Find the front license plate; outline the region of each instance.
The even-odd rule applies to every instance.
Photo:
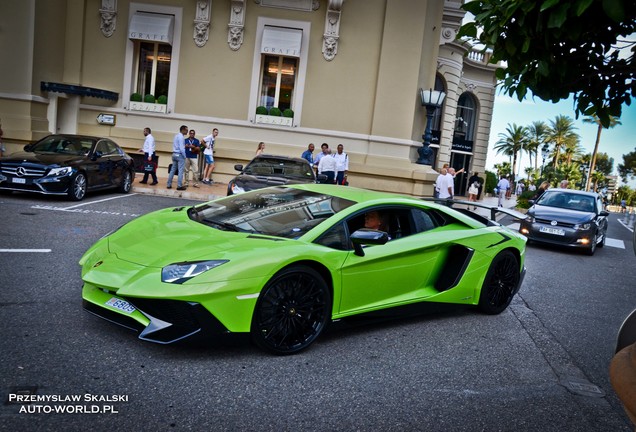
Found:
[[[12,182],[15,183],[22,184],[26,184],[26,179],[22,178],[18,178],[14,177],[13,179],[12,177]]]
[[[136,309],[135,307],[126,301],[120,299],[114,298],[109,299],[105,304],[129,314],[135,311]]]
[[[565,235],[565,231],[561,229],[546,227],[540,227],[540,232],[545,233],[556,235],[563,236]]]

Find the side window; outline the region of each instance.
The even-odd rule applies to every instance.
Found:
[[[439,221],[436,214],[427,211],[422,209],[414,209],[412,212],[414,231],[414,233],[418,233],[430,230],[435,228],[441,225]]]
[[[339,250],[348,250],[350,249],[348,241],[348,237],[344,223],[339,223],[333,227],[321,236],[315,243],[331,248]]]

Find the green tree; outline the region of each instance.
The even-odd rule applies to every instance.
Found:
[[[636,71],[632,44],[626,44],[622,42],[636,31],[636,8],[633,0],[476,0],[465,3],[462,8],[474,15],[474,21],[464,24],[458,33],[459,38],[466,37],[492,51],[489,61],[494,64],[505,61],[505,67],[497,68],[496,75],[503,88],[510,96],[515,95],[521,101],[530,92],[543,100],[557,102],[574,94],[576,118],[580,115],[597,115],[603,125],[608,127],[611,116],[620,117],[623,103],[629,104],[636,93]]]
[[[508,156],[512,156],[512,179],[514,183],[518,154],[520,154],[528,140],[527,129],[526,127],[515,125],[517,124],[507,124],[506,133],[500,133],[499,138],[494,147],[498,155],[501,153]]]
[[[539,152],[543,146],[546,142],[547,133],[548,129],[546,124],[542,121],[534,121],[528,128],[528,138],[527,151],[530,157],[530,165],[532,165],[531,155],[534,154],[535,158],[534,170],[538,170],[538,156]]]
[[[609,122],[607,126],[604,126],[601,122],[598,116],[594,115],[583,118],[584,123],[593,123],[597,124],[597,133],[594,150],[592,154],[591,164],[590,171],[592,173],[595,171],[597,154],[601,136],[602,129],[605,127],[609,129],[614,127],[619,124],[621,124],[620,120],[613,116],[609,116]],[[585,191],[589,190],[591,176],[589,176],[586,184]]]
[[[610,157],[607,153],[599,152],[596,156],[595,170],[592,172],[600,172],[607,176],[611,175],[614,170],[614,159]]]
[[[495,164],[494,166],[497,171],[497,176],[506,175],[510,175],[511,173],[511,164],[508,162],[501,162],[503,163]]]
[[[603,172],[595,171],[589,178],[588,180],[591,179],[593,186],[591,190],[596,191],[600,188],[602,188],[605,184],[606,176]]]
[[[636,147],[635,150],[627,154],[623,154],[623,163],[618,165],[618,170],[619,174],[626,183],[628,177],[636,177]]]
[[[550,121],[550,125],[547,132],[546,141],[554,146],[553,153],[553,165],[556,170],[559,161],[560,151],[574,141],[578,143],[579,137],[575,132],[574,120],[567,116],[559,115],[554,118],[556,119]]]

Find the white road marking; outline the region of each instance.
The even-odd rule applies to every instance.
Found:
[[[131,194],[122,195],[108,198],[100,200],[94,201],[85,202],[83,203],[68,207],[65,208],[68,209],[68,210],[87,205],[103,202],[111,200],[116,199],[124,198],[136,195],[136,193],[129,193]]]
[[[96,214],[115,215],[122,216],[137,217],[141,214],[129,213],[115,212],[94,210],[82,209],[77,209],[75,208],[69,209],[69,207],[59,207],[48,205],[35,205],[30,207],[33,209],[44,210],[60,211],[65,212],[82,213],[87,214],[92,213]]]
[[[0,249],[0,253],[49,253],[53,250],[49,249]]]

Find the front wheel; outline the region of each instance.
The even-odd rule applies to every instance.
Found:
[[[593,256],[596,250],[596,249],[598,242],[598,233],[594,233],[596,234],[593,236],[591,243],[590,241],[590,245],[586,250],[585,248],[585,253],[590,256]]]
[[[262,291],[256,305],[251,326],[251,334],[256,345],[263,349],[279,355],[291,354],[301,351],[310,345],[322,332],[330,319],[332,306],[330,290],[320,274],[308,266],[299,266],[289,267],[282,271],[269,281]]]
[[[69,199],[76,201],[81,201],[85,196],[87,188],[87,180],[84,174],[80,172],[74,178],[71,183],[68,193]]]
[[[511,301],[518,287],[520,276],[519,264],[515,255],[509,251],[503,251],[494,258],[489,268],[480,293],[479,308],[484,312],[488,314],[499,314],[507,308]]]

